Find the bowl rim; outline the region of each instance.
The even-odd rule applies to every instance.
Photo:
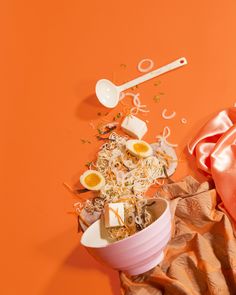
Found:
[[[162,214],[152,223],[148,226],[140,231],[136,232],[136,233],[121,240],[113,242],[104,246],[88,246],[84,244],[83,243],[83,239],[84,235],[89,228],[83,233],[81,237],[80,242],[84,247],[92,249],[103,249],[111,247],[115,245],[121,244],[133,238],[138,236],[145,231],[149,230],[158,222],[163,219],[165,214],[169,211],[170,213],[169,201],[163,198],[159,197],[158,196],[157,200],[161,200],[165,202],[166,203],[166,207]],[[98,219],[98,220],[94,222],[100,222],[100,219]],[[94,223],[91,225],[92,226]]]

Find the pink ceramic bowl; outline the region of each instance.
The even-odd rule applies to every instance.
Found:
[[[123,271],[130,275],[137,275],[145,272],[151,269],[157,265],[163,260],[164,256],[163,250],[169,241],[171,234],[171,215],[168,202],[164,199],[158,198],[150,208],[155,220],[151,225],[139,232],[125,239],[112,243],[107,239],[100,219],[91,225],[83,234],[81,238],[81,244],[86,247],[90,254],[98,260],[113,268],[114,269]]]

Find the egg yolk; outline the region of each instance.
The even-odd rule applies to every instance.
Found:
[[[84,182],[85,180],[86,185],[88,185],[90,187],[94,187],[99,184],[101,180],[99,176],[97,174],[93,173],[90,174],[86,176]]]
[[[135,151],[135,152],[140,153],[141,153],[145,152],[149,150],[148,146],[143,143],[135,143],[133,146],[133,147]]]

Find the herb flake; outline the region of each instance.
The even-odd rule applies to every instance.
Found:
[[[88,168],[90,168],[90,167],[92,164],[92,162],[88,162],[84,165]]]
[[[91,141],[89,140],[84,139],[80,139],[81,143],[84,144],[91,144]]]
[[[156,103],[160,101],[160,95],[155,95],[153,98],[153,99]]]
[[[161,83],[161,81],[156,81],[154,84],[154,86],[159,86]]]

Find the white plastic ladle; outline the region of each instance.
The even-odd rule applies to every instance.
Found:
[[[110,81],[106,79],[102,79],[97,82],[96,85],[96,93],[97,97],[101,104],[108,108],[115,108],[118,103],[120,99],[120,95],[122,91],[124,91],[141,83],[165,73],[180,67],[187,64],[187,62],[186,58],[182,57],[168,64],[150,72],[133,80],[123,84],[124,85],[117,86]]]

